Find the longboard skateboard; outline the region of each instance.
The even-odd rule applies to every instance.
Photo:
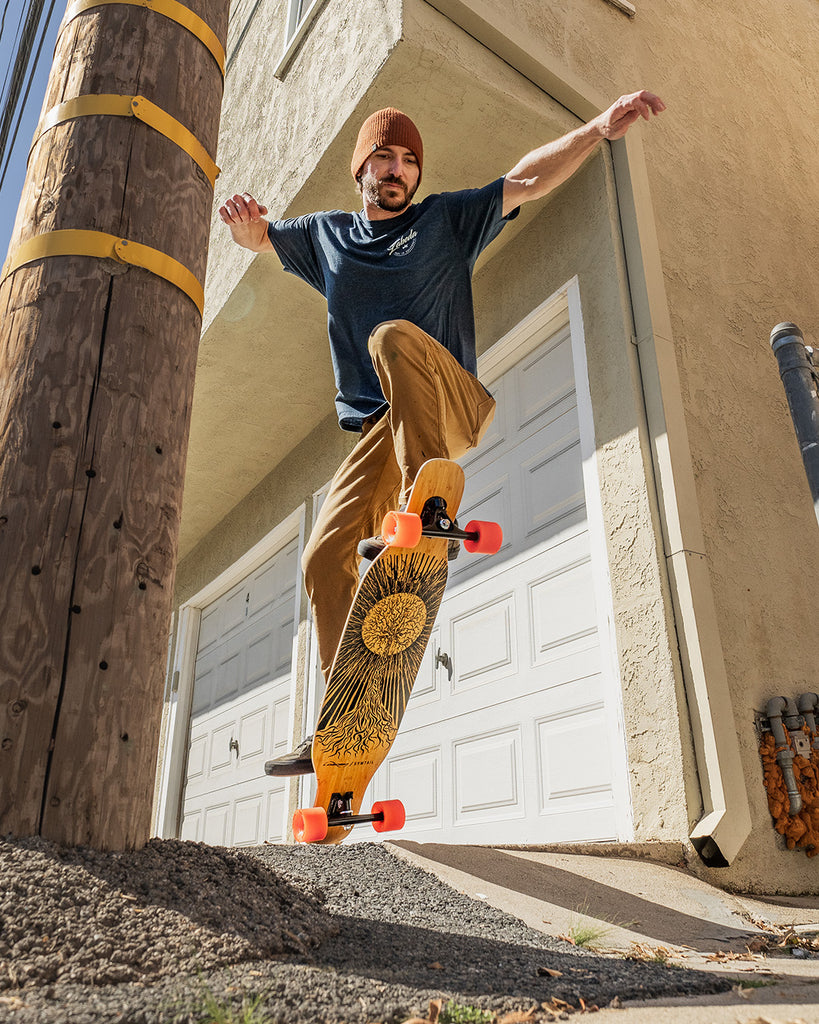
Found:
[[[382,530],[386,545],[364,574],[352,604],[329,677],[312,746],[312,758],[318,784],[314,807],[297,810],[292,821],[296,841],[332,844],[343,841],[356,823],[372,823],[377,832],[398,829],[404,825],[405,811],[399,799],[376,803],[369,814],[359,814],[367,786],[393,744],[423,658],[447,582],[448,545],[452,537],[462,541],[468,550],[495,553],[503,542],[499,525],[474,521],[461,531],[454,524],[464,488],[464,471],[455,463],[441,458],[424,462],[415,479],[405,511],[388,513]]]

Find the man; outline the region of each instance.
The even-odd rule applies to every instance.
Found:
[[[327,680],[358,581],[357,545],[362,556],[373,558],[382,544],[377,537],[358,543],[378,531],[385,512],[404,503],[420,464],[433,457],[457,459],[479,443],[494,414],[494,401],[477,379],[471,277],[476,259],[523,204],[543,197],[570,177],[602,141],[621,138],[638,119],[660,114],[666,107],[657,95],[643,91],[624,96],[587,124],[526,155],[508,174],[483,188],[430,196],[418,205],[412,202],[423,173],[423,143],[417,128],[407,116],[391,107],[374,113],[361,127],[350,167],[364,202],[359,214],[336,211],[269,223],[266,208],[248,193],[229,198],[218,211],[237,243],[256,252],[276,251],[284,268],[308,282],[327,298],[329,338],[337,388],[336,405],[341,428],[361,433],[361,439],[336,473],[302,558],[305,583],[313,608],[322,671]],[[290,753],[264,765],[270,776],[312,772],[309,738]]]

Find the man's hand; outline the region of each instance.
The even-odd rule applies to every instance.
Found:
[[[658,115],[666,109],[664,102],[656,95],[645,90],[622,96],[609,108],[590,123],[597,126],[603,138],[611,141],[622,138],[633,124],[641,117],[648,121],[652,114]]]
[[[224,223],[229,227],[234,241],[238,244],[255,252],[269,251],[273,249],[267,233],[268,223],[264,216],[268,211],[266,206],[259,204],[255,198],[247,192],[227,199],[218,212]]]
[[[503,216],[507,215],[521,204],[541,198],[568,179],[604,140],[611,141],[622,138],[633,124],[641,117],[649,120],[651,114],[657,115],[666,109],[663,101],[653,93],[646,90],[622,96],[604,112],[584,125],[528,154],[505,176],[503,195]]]

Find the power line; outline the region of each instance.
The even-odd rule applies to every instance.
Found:
[[[19,43],[6,99],[0,120],[0,163],[5,156],[9,133],[14,114],[17,107],[25,76],[30,60],[32,50],[41,18],[45,0],[30,0],[24,28]],[[37,55],[38,59],[42,46],[42,38]],[[29,78],[29,90],[31,81]],[[20,122],[18,118],[17,128]]]
[[[14,62],[14,56],[10,56],[6,68],[4,76],[2,90],[0,90],[0,95],[5,103],[9,78]],[[25,13],[25,9],[21,7],[12,46],[12,51],[16,56],[16,49],[24,19]],[[5,16],[10,0],[6,0],[6,8],[4,9],[3,22],[5,24]]]
[[[10,164],[11,158],[34,78],[40,59],[49,24],[55,7],[56,0],[51,0],[49,8],[43,27],[34,61],[31,67],[22,104],[20,104],[17,120],[11,142],[0,179],[0,188],[1,188]],[[5,152],[8,129],[2,134],[4,125],[0,124],[0,161],[2,161]],[[39,0],[41,13],[44,0]]]
[[[0,42],[2,41],[5,24],[5,20],[8,9],[11,0],[5,0],[5,3],[3,9],[2,17],[0,17]]]

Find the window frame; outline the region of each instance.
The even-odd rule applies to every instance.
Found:
[[[275,78],[282,78],[290,62],[324,3],[326,0],[289,0],[284,50],[273,72]]]

